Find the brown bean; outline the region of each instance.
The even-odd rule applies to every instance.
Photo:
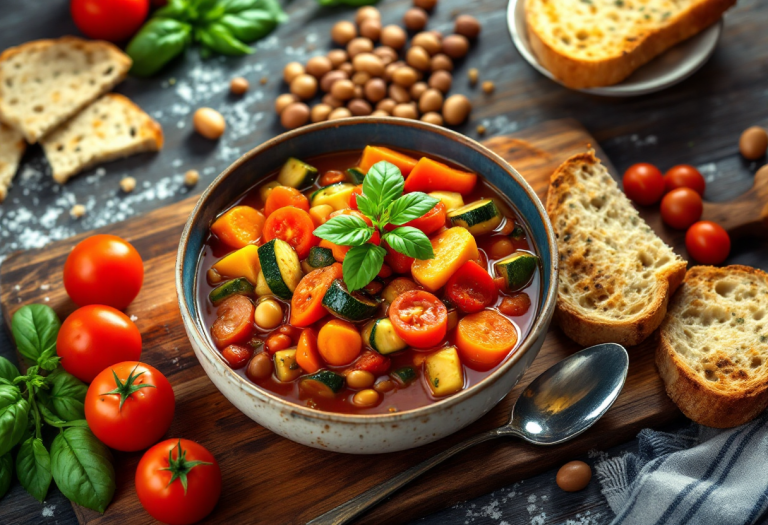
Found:
[[[379,110],[377,109],[372,112],[370,116],[375,117],[386,117],[391,115],[387,112],[383,110]]]
[[[487,94],[491,94],[495,90],[495,86],[494,82],[490,81],[484,81],[482,84],[482,90]]]
[[[366,72],[373,77],[380,77],[384,74],[385,66],[379,57],[372,53],[360,53],[353,58],[353,66],[356,71],[362,71]]]
[[[375,390],[369,388],[358,392],[353,396],[352,402],[355,406],[362,407],[371,407],[376,405],[380,400],[380,394]]]
[[[422,32],[417,34],[412,38],[411,45],[414,46],[418,46],[424,48],[431,56],[439,53],[442,47],[441,41],[431,32]]]
[[[309,59],[306,65],[306,73],[313,76],[318,79],[322,78],[322,77],[333,69],[333,65],[330,59],[325,56],[316,56]]]
[[[413,0],[413,5],[417,7],[419,7],[428,11],[434,8],[438,1],[439,0]]]
[[[313,98],[317,91],[318,83],[314,76],[307,74],[302,74],[293,79],[290,84],[290,91],[300,98],[305,100]]]
[[[294,129],[304,125],[309,121],[310,115],[310,110],[308,106],[301,102],[295,102],[288,105],[283,111],[280,116],[281,118],[281,124],[288,129]]]
[[[396,84],[407,88],[413,85],[417,80],[417,75],[415,70],[409,66],[404,66],[396,69],[392,75],[392,81]]]
[[[439,71],[441,70],[450,72],[453,71],[453,62],[451,58],[446,55],[442,53],[438,53],[432,57],[431,62],[431,71]]]
[[[288,84],[290,84],[294,78],[300,75],[305,73],[303,65],[298,62],[290,62],[284,66],[283,73],[283,80]]]
[[[387,93],[387,86],[385,80],[378,78],[372,78],[365,83],[364,88],[364,95],[367,100],[373,103],[377,103],[385,97]]]
[[[353,370],[346,375],[346,382],[349,387],[355,389],[363,389],[372,387],[376,379],[374,375],[370,372],[362,370]]]
[[[440,126],[444,125],[443,124],[443,118],[439,113],[433,112],[423,114],[420,120],[428,123]]]
[[[353,75],[354,69],[351,63],[352,62],[346,62],[342,64],[337,68],[337,69],[344,72],[349,76]]]
[[[275,110],[278,115],[290,104],[299,100],[297,96],[289,93],[278,95],[275,101]]]
[[[347,46],[347,52],[350,58],[353,58],[357,55],[361,53],[370,53],[373,49],[373,42],[369,38],[361,37],[357,37],[350,41]]]
[[[343,102],[339,100],[334,97],[329,93],[325,95],[324,95],[321,102],[330,106],[335,109],[343,106]]]
[[[385,393],[393,390],[397,386],[394,382],[390,380],[382,380],[375,384],[374,387],[375,390],[380,393]]]
[[[195,129],[198,133],[206,138],[213,140],[218,139],[224,132],[226,127],[226,123],[223,116],[217,111],[211,108],[203,107],[196,110],[193,116],[193,124]]]
[[[467,54],[469,47],[469,43],[466,36],[454,34],[455,35],[450,35],[443,40],[442,45],[443,52],[450,57],[454,59],[458,59],[463,57]]]
[[[310,116],[313,123],[327,120],[328,116],[334,108],[327,104],[322,103],[316,105],[312,107]]]
[[[398,53],[393,48],[386,46],[380,46],[374,49],[373,53],[380,57],[385,66],[390,64],[398,59]]]
[[[246,372],[247,377],[253,381],[265,379],[272,375],[273,365],[268,353],[266,352],[262,352],[257,354],[252,358],[247,367]]]
[[[372,108],[369,102],[363,99],[354,99],[348,102],[347,107],[354,116],[363,116],[370,115],[372,111]]]
[[[391,114],[392,111],[397,104],[397,102],[390,98],[385,98],[377,103],[376,108],[378,110],[386,111],[387,113]]]
[[[335,120],[344,118],[348,118],[352,116],[352,114],[348,108],[344,107],[340,107],[333,110],[329,115],[328,120]]]
[[[442,93],[438,90],[433,88],[430,88],[423,93],[419,99],[418,109],[423,113],[434,112],[440,111],[442,107],[444,98]]]
[[[425,49],[419,46],[411,46],[406,55],[406,63],[418,70],[423,71],[429,70],[431,65],[430,55]]]
[[[765,155],[768,148],[768,134],[764,128],[754,126],[747,129],[741,134],[739,142],[739,150],[743,157],[749,160],[756,160],[761,158]]]
[[[364,92],[363,87],[359,85],[355,85],[354,87],[353,98],[360,98],[360,99],[364,98]]]
[[[406,65],[403,61],[395,61],[385,67],[384,79],[388,81],[392,81],[392,77],[394,73],[397,69]]]
[[[358,85],[364,85],[372,77],[369,73],[362,71],[358,71],[352,76],[352,80],[353,84]]]
[[[452,78],[451,74],[444,70],[440,70],[433,73],[430,78],[428,82],[429,87],[437,89],[442,92],[446,93],[450,90],[452,83]]]
[[[418,7],[414,7],[407,10],[403,18],[403,22],[406,28],[412,31],[421,31],[426,25],[428,21],[428,13],[423,9]]]
[[[338,21],[333,27],[331,31],[331,38],[335,43],[344,46],[357,36],[357,30],[354,24],[348,21]]]
[[[465,95],[455,94],[445,100],[442,111],[445,122],[450,125],[458,125],[465,121],[471,111],[471,104]]]
[[[589,465],[582,461],[571,461],[562,466],[558,471],[556,477],[556,484],[563,490],[569,492],[579,491],[585,488],[589,483],[592,477],[592,472]]]
[[[335,82],[332,86],[330,92],[333,97],[339,100],[345,101],[353,98],[354,94],[354,85],[351,80],[342,79]]]
[[[362,37],[368,38],[374,42],[377,42],[380,38],[382,28],[381,23],[379,19],[368,18],[362,21],[360,25],[360,33]]]
[[[356,12],[355,21],[356,24],[361,25],[365,20],[369,19],[380,20],[381,16],[379,11],[376,7],[370,6],[364,6],[359,8]]]
[[[249,84],[248,80],[242,77],[236,77],[230,80],[230,93],[237,95],[242,95],[249,90]]]
[[[474,68],[470,68],[468,71],[468,77],[470,84],[470,85],[474,86],[477,82],[479,78],[479,73],[478,69]]]
[[[428,85],[424,82],[417,82],[412,85],[409,91],[410,95],[411,95],[412,99],[419,99],[422,94],[428,89]]]
[[[457,17],[455,21],[454,31],[458,34],[466,37],[469,39],[474,39],[478,37],[481,31],[481,24],[476,18],[470,15],[464,14]]]
[[[348,55],[345,50],[339,49],[334,49],[330,51],[326,55],[331,62],[333,67],[336,68],[340,65],[348,60]]]
[[[320,83],[320,89],[325,92],[329,92],[333,83],[337,81],[337,80],[348,79],[349,75],[343,71],[339,70],[335,70],[328,73],[321,78]]]
[[[418,114],[417,110],[412,103],[403,103],[397,105],[393,110],[392,115],[396,117],[411,119],[418,119]]]
[[[396,84],[391,84],[388,91],[389,97],[393,99],[398,104],[410,102],[411,100],[410,94],[406,88],[400,85]]]
[[[394,49],[399,50],[405,45],[407,38],[405,31],[400,27],[396,25],[388,25],[382,29],[380,39],[381,43]]]

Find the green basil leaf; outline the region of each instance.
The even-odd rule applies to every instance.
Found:
[[[264,37],[274,30],[278,24],[277,20],[268,12],[259,10],[251,10],[233,14],[225,14],[217,22],[226,27],[233,36],[239,40],[246,43],[254,42]]]
[[[108,448],[96,438],[89,428],[74,427],[66,429],[57,435],[51,446],[51,473],[58,487],[67,498],[77,504],[103,513],[114,495],[115,489],[115,471],[111,461],[111,454]]]
[[[419,260],[431,259],[435,257],[432,245],[428,237],[422,231],[412,227],[403,226],[389,232],[383,236],[382,241],[386,241],[389,246],[396,251]]]
[[[220,54],[236,56],[249,54],[253,53],[253,49],[236,38],[232,34],[227,27],[218,22],[216,22],[198,30],[195,33],[196,38],[207,48]]]
[[[160,70],[164,65],[184,51],[191,41],[192,26],[188,23],[170,18],[160,18],[156,17],[149,20],[133,38],[127,46],[126,51],[133,61],[131,73],[138,76],[150,76]]]
[[[432,210],[440,201],[422,192],[412,192],[401,197],[392,203],[390,212],[389,223],[399,226],[404,224],[410,221],[421,217]]]
[[[255,10],[263,11],[269,14],[276,22],[281,23],[287,21],[288,17],[277,0],[222,0],[221,2],[227,14],[238,13]]]
[[[373,231],[361,218],[353,215],[339,215],[329,220],[314,231],[316,236],[334,243],[341,246],[359,246],[366,243],[371,238]]]
[[[13,478],[13,459],[10,452],[0,456],[0,498],[2,498],[7,492],[11,485]]]
[[[399,169],[394,165],[385,161],[380,161],[372,166],[367,173],[363,183],[363,194],[367,196],[375,206],[377,216],[385,209],[389,206],[391,202],[398,198],[403,194],[404,186],[404,179]]]
[[[7,453],[20,441],[27,427],[28,420],[29,406],[28,402],[22,397],[20,390],[16,386],[8,385],[0,385],[0,455]]]
[[[167,4],[164,7],[160,8],[153,13],[153,18],[168,18],[186,22],[192,21],[192,17],[196,12],[190,9],[190,2],[187,0],[169,0]]]
[[[22,443],[17,455],[16,462],[16,474],[22,486],[36,499],[42,503],[46,496],[52,479],[51,470],[50,456],[41,439],[39,438],[30,437]]]
[[[0,356],[0,378],[4,379],[12,383],[15,378],[21,375],[17,367],[10,361],[4,357]]]
[[[343,264],[343,273],[344,281],[350,291],[353,291],[362,288],[373,280],[380,271],[384,262],[384,258],[387,252],[384,248],[371,244],[366,244],[354,247],[347,252]]]
[[[87,385],[72,375],[62,369],[59,369],[48,377],[49,384],[51,385],[49,395],[48,395],[50,406],[55,415],[65,421],[79,420],[85,418],[84,411],[84,400],[88,389]]]
[[[371,201],[372,200],[363,194],[358,196],[356,200],[359,211],[374,221],[377,217],[377,213],[376,204]]]
[[[20,354],[35,364],[42,355],[56,355],[56,340],[61,323],[53,309],[46,305],[33,304],[24,306],[13,314],[11,325],[13,335]]]

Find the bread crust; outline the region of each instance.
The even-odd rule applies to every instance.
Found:
[[[660,342],[655,354],[656,364],[668,395],[688,418],[702,425],[718,428],[729,428],[741,425],[755,418],[768,407],[768,379],[764,377],[748,383],[745,388],[723,390],[712,387],[713,383],[705,380],[683,360],[674,349],[674,342],[665,330],[666,320],[661,330]],[[758,269],[739,265],[732,265],[724,268],[698,266],[691,269],[686,276],[683,286],[695,286],[700,282],[725,272],[732,273],[741,272],[758,276],[768,282],[768,274]]]
[[[586,60],[565,55],[550,45],[540,33],[540,29],[533,23],[526,2],[526,22],[530,45],[539,62],[560,82],[573,89],[581,89],[614,85],[624,80],[640,67],[673,46],[693,36],[718,21],[726,10],[735,5],[736,0],[708,0],[694,6],[683,16],[678,16],[670,23],[636,40],[631,48],[622,49],[619,54],[609,58],[597,60]]]
[[[628,346],[638,345],[654,332],[661,324],[665,316],[669,299],[682,282],[686,272],[687,262],[681,261],[660,272],[656,276],[662,280],[658,292],[654,297],[651,305],[635,316],[624,320],[598,319],[587,317],[572,307],[570,302],[559,293],[554,317],[559,326],[567,336],[581,345],[588,346],[608,342],[613,342]],[[567,194],[574,184],[573,166],[581,164],[596,165],[600,163],[592,149],[590,151],[572,156],[557,168],[551,177],[547,196],[546,209],[552,223],[556,224],[558,201],[560,195]]]

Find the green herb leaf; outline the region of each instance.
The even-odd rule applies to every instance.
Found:
[[[389,223],[399,226],[404,224],[410,221],[421,217],[431,211],[440,201],[422,192],[412,192],[401,197],[394,201],[391,206],[389,219]]]
[[[68,421],[62,420],[48,408],[44,404],[38,403],[37,407],[45,423],[58,428],[75,427],[88,427],[87,421],[83,419]]]
[[[153,75],[171,60],[182,53],[191,42],[192,26],[188,23],[170,18],[164,18],[154,17],[147,22],[128,44],[126,52],[134,62],[130,71],[133,75],[145,77]]]
[[[269,34],[278,24],[287,20],[287,16],[280,5],[276,0],[224,0],[219,3],[224,13],[218,21],[228,28],[232,35],[244,42],[253,42]]]
[[[0,498],[2,498],[7,492],[11,485],[13,477],[13,459],[10,452],[0,456]]]
[[[225,25],[219,22],[215,22],[203,28],[195,29],[195,38],[209,49],[221,54],[235,56],[245,55],[253,53],[253,49],[236,38]]]
[[[387,252],[384,248],[371,244],[363,244],[365,245],[353,247],[346,255],[343,264],[343,271],[344,281],[350,291],[358,290],[362,288],[373,280],[382,268],[384,258]]]
[[[390,205],[390,203],[401,196],[404,190],[404,179],[399,169],[394,165],[385,161],[380,161],[372,166],[367,173],[363,183],[363,193],[371,202],[375,207],[375,215],[377,216]]]
[[[77,504],[103,513],[114,495],[115,487],[115,473],[109,449],[95,437],[88,428],[75,427],[66,429],[55,438],[51,446],[51,473],[58,487],[67,498]]]
[[[0,386],[0,455],[7,453],[20,441],[27,427],[29,408],[29,403],[22,397],[21,392],[18,387],[4,384]]]
[[[373,232],[373,228],[369,227],[364,220],[357,216],[351,215],[339,215],[329,220],[314,231],[316,236],[342,246],[359,246],[365,244],[371,237]]]
[[[377,220],[377,207],[375,203],[369,198],[365,195],[362,194],[357,197],[356,201],[359,211],[368,217],[373,220]]]
[[[20,354],[35,364],[41,356],[50,356],[56,354],[56,340],[61,323],[53,309],[45,305],[33,304],[24,306],[13,314],[11,326],[13,335]]]
[[[62,369],[59,369],[48,377],[49,384],[51,385],[49,397],[50,399],[50,405],[56,415],[65,421],[70,421],[84,419],[84,400],[88,389],[87,385],[72,375]]]
[[[0,379],[4,379],[12,383],[15,378],[21,375],[18,369],[14,364],[4,357],[0,356]]]
[[[420,260],[425,260],[434,258],[434,253],[432,245],[427,236],[421,231],[413,227],[403,226],[385,234],[381,241],[386,241],[391,248],[398,252]]]
[[[16,458],[16,474],[22,486],[36,499],[42,503],[46,496],[52,479],[51,470],[50,456],[43,443],[42,439],[31,437],[22,443]]]
[[[190,9],[189,0],[169,0],[167,4],[163,7],[154,12],[153,17],[158,18],[168,18],[188,22],[197,16],[197,11]]]

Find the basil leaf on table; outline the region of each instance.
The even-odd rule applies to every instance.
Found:
[[[103,513],[113,497],[115,490],[115,472],[111,460],[111,454],[108,448],[96,438],[88,428],[80,427],[68,428],[57,435],[51,446],[51,473],[58,487],[67,498],[77,504]]]
[[[225,0],[220,4],[224,10],[224,15],[217,20],[228,29],[233,36],[243,42],[249,43],[261,39],[275,29],[278,24],[286,20],[287,16],[277,2],[273,0]]]
[[[357,216],[351,215],[339,215],[329,220],[314,231],[316,236],[342,246],[359,246],[366,243],[371,237],[373,232],[372,228],[368,226],[364,220]]]
[[[2,498],[7,492],[11,485],[13,477],[13,459],[10,452],[0,456],[0,498]]]
[[[0,387],[0,455],[7,453],[20,441],[27,427],[29,408],[28,402],[23,398],[19,389],[15,386],[2,384]]]
[[[87,427],[88,425],[86,420],[82,419],[66,421],[61,418],[44,405],[38,403],[37,407],[39,410],[44,422],[49,425],[59,428],[74,427]]]
[[[276,0],[222,0],[220,3],[223,7],[226,13],[241,13],[245,11],[251,11],[256,10],[263,11],[269,14],[276,22],[281,23],[287,21],[288,15],[284,12],[280,3]]]
[[[188,23],[170,18],[155,18],[149,20],[133,38],[127,46],[126,51],[133,61],[131,73],[138,76],[149,76],[157,72],[168,62],[183,52],[191,41],[192,26]]]
[[[168,0],[168,3],[154,12],[153,17],[156,18],[168,18],[182,21],[189,22],[193,13],[191,9],[189,0]]]
[[[394,165],[384,160],[373,165],[368,171],[363,183],[363,194],[369,198],[376,207],[376,215],[378,216],[382,211],[388,207],[390,203],[401,196],[404,190],[404,179],[399,169]]]
[[[5,379],[11,384],[15,378],[21,375],[17,367],[10,361],[4,357],[0,356],[0,379]]]
[[[45,305],[34,304],[22,306],[13,316],[11,324],[13,336],[20,354],[36,364],[39,358],[44,355],[50,356],[56,353],[56,341],[61,322],[53,309]]]
[[[22,486],[38,501],[43,502],[48,491],[52,478],[50,456],[41,439],[39,438],[30,437],[22,443],[16,458],[16,474]]]
[[[434,251],[431,243],[429,239],[422,231],[412,227],[403,226],[385,234],[381,241],[386,241],[389,246],[396,251],[419,260],[425,260],[434,258]]]
[[[232,34],[227,27],[218,22],[209,25],[203,28],[196,30],[196,37],[204,46],[213,51],[226,55],[236,56],[249,54],[253,53],[253,49],[236,38]]]
[[[389,222],[394,225],[400,226],[410,221],[421,217],[432,210],[440,201],[422,192],[412,192],[399,198],[392,203],[390,213]]]
[[[385,249],[379,246],[372,244],[362,244],[364,245],[354,247],[347,252],[343,264],[343,278],[349,290],[352,291],[362,288],[373,280],[382,268],[384,258],[387,253]]]
[[[88,388],[86,384],[62,369],[59,369],[48,377],[49,383],[51,386],[48,396],[50,406],[55,414],[64,421],[80,420],[85,418],[84,411],[84,401]]]

